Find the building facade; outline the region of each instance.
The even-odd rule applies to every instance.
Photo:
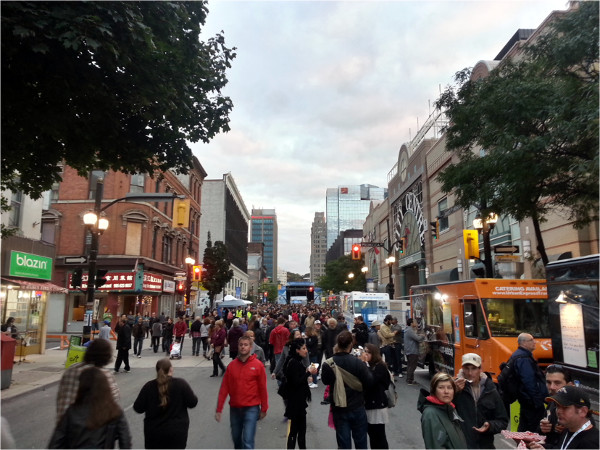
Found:
[[[185,289],[177,291],[176,277],[184,276],[189,269],[184,260],[189,257],[199,261],[198,238],[202,184],[207,174],[195,157],[189,174],[155,173],[152,178],[146,174],[127,174],[119,172],[92,171],[88,177],[80,177],[72,167],[64,166],[62,175],[63,181],[55,186],[49,196],[49,209],[44,211],[42,219],[42,236],[56,245],[56,269],[53,276],[53,283],[69,289],[69,294],[64,306],[63,331],[78,331],[82,326],[86,307],[87,265],[92,240],[91,229],[83,225],[83,215],[94,210],[96,197],[100,195],[102,209],[101,217],[108,220],[109,225],[99,238],[97,270],[106,270],[106,283],[95,291],[93,315],[96,322],[106,318],[115,318],[122,314],[147,314],[164,312],[169,317],[194,307],[184,301]],[[187,226],[173,226],[173,200],[165,202],[123,199],[129,194],[153,194],[157,193],[185,196],[190,201]],[[79,269],[83,271],[81,287],[71,286],[73,272]],[[97,192],[99,179],[103,187],[101,194]]]
[[[311,243],[310,266],[310,282],[316,282],[325,275],[325,269],[327,249],[327,230],[324,212],[315,212],[315,216],[311,228]]]
[[[262,242],[265,244],[264,257],[264,262],[267,272],[267,277],[270,282],[277,283],[278,241],[278,229],[277,218],[275,209],[252,209],[251,224],[251,242]]]
[[[238,298],[247,298],[249,277],[247,272],[248,256],[248,224],[250,216],[232,175],[228,173],[223,175],[222,179],[205,180],[202,188],[203,193],[202,216],[200,222],[200,260],[202,260],[210,232],[212,243],[222,241],[227,248],[228,255],[234,275],[223,291],[221,296],[232,295]]]
[[[264,258],[264,243],[260,242],[250,242],[248,245],[248,299],[253,301],[257,300],[261,291],[261,286],[266,277],[266,268],[263,262]]]
[[[335,188],[328,188],[326,192],[326,216],[327,238],[327,251],[332,246],[342,231],[353,229],[362,229],[365,219],[369,213],[370,203],[373,200],[383,200],[387,195],[387,188],[381,188],[367,184],[361,185],[346,185]]]

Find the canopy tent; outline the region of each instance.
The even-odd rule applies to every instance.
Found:
[[[246,301],[239,299],[235,299],[235,298],[232,300],[224,300],[224,301],[217,304],[218,307],[225,307],[229,308],[236,307],[242,307],[247,305]]]

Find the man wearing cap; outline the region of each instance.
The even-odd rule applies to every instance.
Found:
[[[381,346],[381,339],[379,336],[379,332],[381,325],[382,324],[378,321],[376,320],[371,323],[371,327],[369,330],[368,343],[370,343],[378,347],[379,349]]]
[[[455,382],[457,390],[453,401],[457,412],[462,419],[461,426],[467,442],[467,448],[473,449],[482,448],[494,448],[494,435],[507,427],[508,417],[505,407],[492,379],[481,368],[482,360],[480,356],[474,353],[468,353],[462,356],[462,367],[457,376]]]
[[[545,398],[546,402],[555,402],[559,424],[566,428],[559,437],[558,443],[561,449],[595,449],[599,448],[599,435],[598,430],[591,419],[590,399],[587,393],[583,388],[568,385],[559,389],[555,395]],[[544,445],[533,443],[528,448],[544,449]]]
[[[103,339],[110,340],[110,335],[111,329],[109,320],[105,320],[103,325],[99,331],[98,339]]]
[[[546,409],[546,416],[540,422],[538,434],[546,435],[545,446],[549,448],[555,448],[560,447],[559,438],[564,429],[562,425],[558,424],[558,420],[556,412],[556,402],[548,402]],[[563,387],[567,385],[573,385],[570,373],[564,366],[558,364],[554,364],[547,367],[545,372],[546,384],[550,396],[554,395]]]
[[[379,333],[381,340],[381,353],[385,356],[385,360],[391,372],[397,372],[396,366],[397,366],[395,355],[395,340],[396,332],[391,330],[392,321],[393,317],[389,314],[385,316],[384,321],[380,328]]]

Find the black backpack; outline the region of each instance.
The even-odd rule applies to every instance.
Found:
[[[520,379],[514,368],[514,363],[517,359],[526,358],[526,355],[521,355],[514,358],[512,356],[507,362],[503,362],[500,366],[500,373],[498,376],[498,389],[500,394],[504,401],[510,404],[517,400],[517,399],[521,384]]]

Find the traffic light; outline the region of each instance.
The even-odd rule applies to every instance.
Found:
[[[176,291],[181,294],[185,293],[185,285],[184,281],[179,281],[177,282]]]
[[[178,227],[189,228],[189,217],[190,203],[190,199],[188,198],[183,199],[175,198],[173,205],[173,215],[172,224],[173,228],[180,228]]]
[[[310,286],[308,290],[307,296],[307,300],[310,301],[314,301],[314,287],[312,286]]]
[[[432,238],[435,240],[437,240],[439,236],[439,219],[436,218],[436,220],[432,222],[430,222],[431,226],[431,230]]]
[[[405,239],[403,236],[398,242],[398,252],[401,254],[405,253],[404,252],[405,243]]]
[[[77,288],[81,286],[82,284],[82,269],[75,269],[72,274],[71,278],[71,282],[70,284],[72,288]]]
[[[192,281],[201,281],[202,279],[202,265],[194,265],[192,268]]]
[[[352,247],[352,260],[361,260],[361,246],[358,244],[354,244]]]
[[[96,273],[95,286],[96,289],[98,289],[105,284],[108,280],[106,279],[106,275],[109,271],[106,269],[98,269]]]

